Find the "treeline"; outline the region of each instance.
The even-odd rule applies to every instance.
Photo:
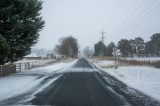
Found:
[[[44,23],[40,11],[42,8],[42,1],[40,0],[0,0],[0,64],[3,64],[10,61],[11,62],[13,62],[22,58],[31,52],[31,48],[37,41],[39,37],[39,30],[40,32],[44,25]]]
[[[117,51],[119,50],[121,54],[121,56],[126,57],[130,57],[128,56],[133,57],[135,56],[140,57],[153,57],[158,56],[156,57],[160,56],[160,33],[156,33],[151,36],[149,41],[147,42],[144,41],[143,38],[139,37],[137,37],[134,39],[121,39],[116,46],[112,41],[107,47],[102,41],[101,43],[101,41],[94,45],[95,52],[94,55],[97,56],[112,56],[113,50],[117,50]]]
[[[98,42],[98,43],[94,45],[95,53],[94,51],[94,56],[112,56],[113,49],[117,46],[112,42],[107,46],[101,41]]]

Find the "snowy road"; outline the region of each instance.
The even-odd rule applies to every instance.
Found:
[[[68,68],[55,71],[49,71],[47,72],[49,73],[40,75],[36,80],[40,80],[39,83],[35,84],[32,89],[29,90],[16,96],[10,98],[4,99],[0,101],[0,105],[43,105],[64,106],[159,106],[160,104],[155,100],[136,90],[130,88],[113,77],[109,75],[102,70],[98,69],[91,63],[84,59],[80,59],[75,62],[72,63]],[[38,71],[35,71],[34,75],[38,74]],[[44,69],[40,69],[41,71]],[[137,95],[139,96],[141,97],[137,97]],[[29,73],[32,74],[33,76],[33,73]],[[26,87],[28,86],[27,84]]]

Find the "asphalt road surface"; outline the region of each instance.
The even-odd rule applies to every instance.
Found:
[[[23,102],[19,102],[22,98],[26,97],[30,97],[28,93],[12,98],[11,98],[0,103],[1,104],[12,104],[33,105],[42,105],[63,106],[158,106],[160,105],[157,101],[146,95],[136,90],[129,88],[124,84],[119,81],[113,77],[105,73],[101,70],[96,68],[93,64],[89,62],[85,59],[79,59],[75,65],[71,68],[70,68],[68,72],[63,73],[61,77],[47,87],[42,91],[36,94],[33,99]],[[47,78],[51,79],[55,77],[55,74],[54,74]],[[109,80],[105,80],[104,77],[107,79]]]

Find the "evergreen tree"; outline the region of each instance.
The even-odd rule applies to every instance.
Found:
[[[94,55],[97,56],[106,56],[107,54],[107,48],[105,44],[101,41],[98,42],[98,43],[94,45],[95,52]]]
[[[160,56],[160,33],[158,33],[151,36],[151,43],[154,50],[153,50],[156,56]]]
[[[130,38],[129,42],[131,46],[131,57],[135,56],[136,52],[136,47],[135,40],[131,39]]]
[[[139,56],[143,56],[143,55],[145,51],[145,44],[143,39],[139,37],[138,37],[134,39],[136,48],[136,55]]]
[[[39,31],[43,28],[44,22],[42,19],[40,12],[40,11],[42,8],[42,1],[38,0],[0,0],[0,33],[6,40],[10,47],[10,51],[11,53],[9,56],[9,61],[13,62],[14,61],[23,58],[23,56],[24,56],[30,53],[31,47],[37,42],[39,35]]]
[[[113,51],[116,46],[115,45],[112,41],[107,47],[107,56],[113,56]]]
[[[153,45],[151,41],[149,41],[145,43],[145,56],[149,57],[147,56],[151,57],[149,56],[154,56],[154,49]]]
[[[132,49],[130,42],[126,39],[120,39],[122,40],[118,42],[118,48],[120,51],[122,55],[122,56],[126,57],[131,55]]]
[[[0,65],[3,65],[6,61],[10,52],[10,48],[5,39],[6,38],[3,38],[0,34]]]

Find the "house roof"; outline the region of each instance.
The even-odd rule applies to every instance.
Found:
[[[26,56],[23,57],[40,57],[34,54],[30,54]]]

